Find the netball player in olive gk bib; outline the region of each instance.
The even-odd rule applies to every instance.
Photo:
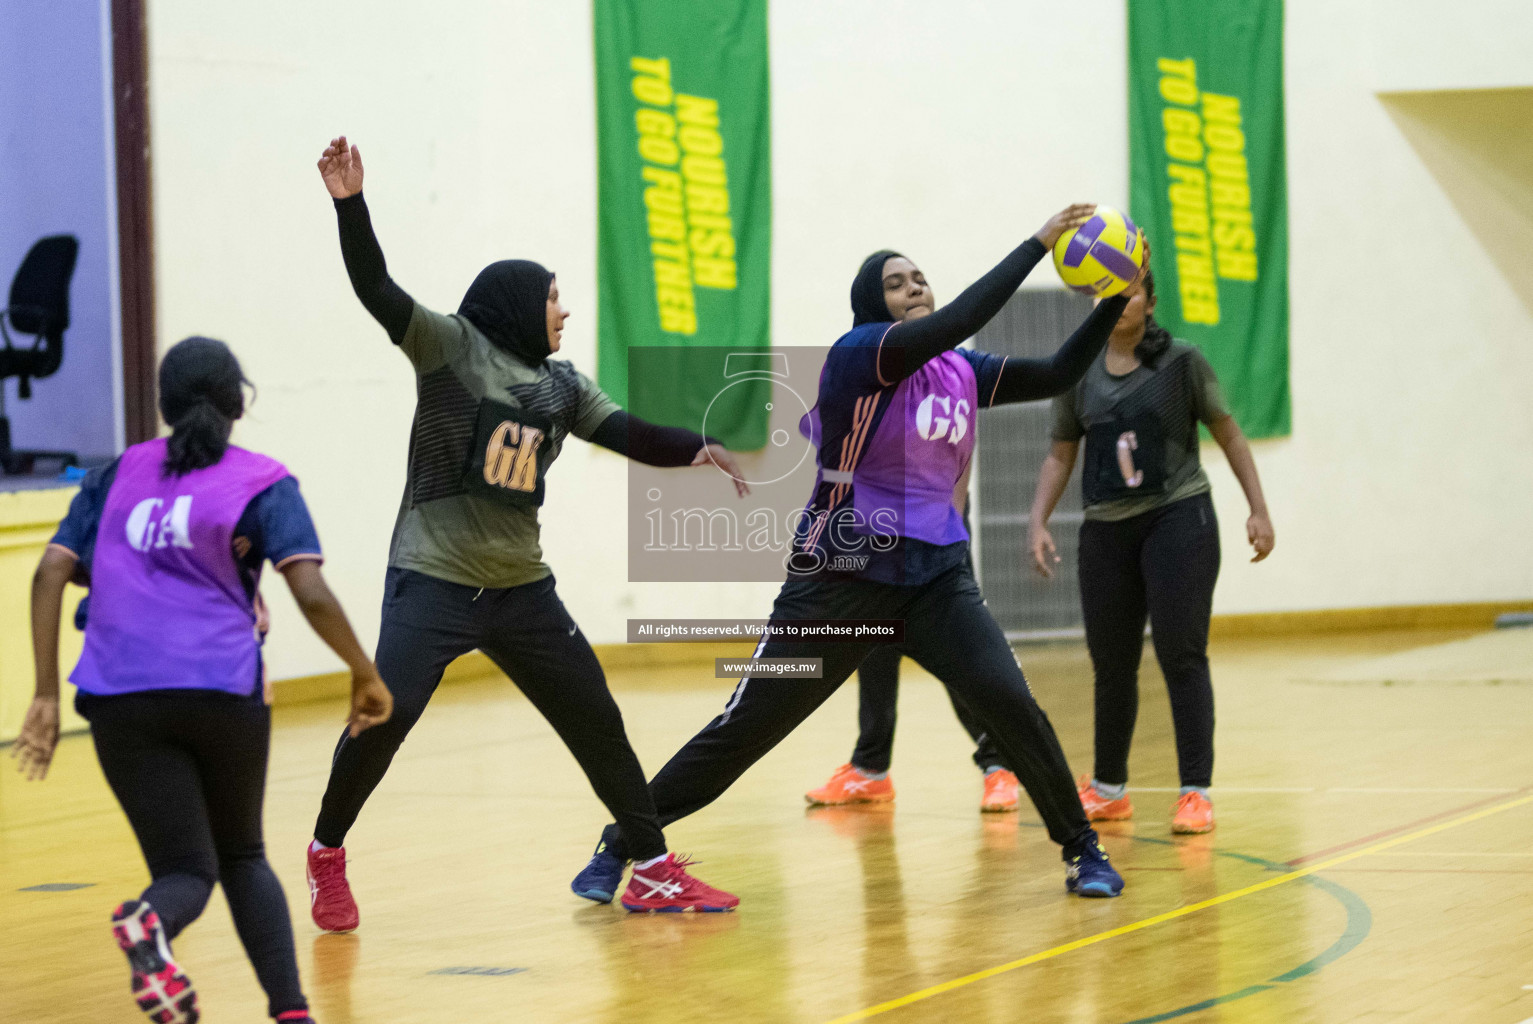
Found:
[[[800,429],[817,440],[818,473],[770,620],[839,619],[903,619],[902,649],[961,698],[1019,777],[1066,862],[1066,891],[1089,897],[1116,897],[1123,885],[1087,819],[1052,725],[1034,699],[1010,645],[983,602],[968,559],[968,536],[959,507],[981,408],[1045,398],[1064,392],[1080,378],[1104,345],[1127,300],[1112,298],[1100,304],[1051,359],[1019,359],[957,348],[995,316],[1065,229],[1086,221],[1094,207],[1080,204],[1064,210],[945,307],[938,309],[920,269],[897,252],[879,251],[863,262],[851,289],[854,324],[830,349],[819,380],[817,404]],[[759,658],[822,658],[821,679],[741,679],[726,707],[663,766],[650,785],[662,822],[669,823],[705,807],[820,706],[853,671],[875,645],[772,638],[757,648]],[[594,855],[574,881],[577,893],[593,880],[620,877],[624,858],[635,856],[625,824],[608,825]]]
[[[364,202],[361,153],[342,136],[326,147],[318,166],[336,208],[344,263],[357,296],[416,370],[418,397],[403,495],[391,543],[377,659],[395,697],[395,713],[388,726],[339,741],[308,857],[313,919],[325,931],[356,929],[360,918],[345,875],[344,838],[408,732],[420,717],[450,661],[476,648],[482,650],[510,677],[559,734],[609,811],[630,831],[649,886],[624,898],[636,910],[729,910],[738,901],[688,875],[684,861],[668,854],[656,811],[599,662],[561,602],[539,546],[538,507],[544,502],[546,472],[570,434],[653,466],[719,465],[742,495],[748,491],[731,454],[694,431],[652,425],[626,413],[569,363],[553,360],[566,316],[553,273],[533,262],[512,259],[491,264],[477,276],[454,315],[437,314],[416,302],[390,279]]]
[[[1198,348],[1175,340],[1154,321],[1154,278],[1148,274],[1123,294],[1130,300],[1103,353],[1072,390],[1054,400],[1053,446],[1042,467],[1030,516],[1029,545],[1037,571],[1048,577],[1058,559],[1047,522],[1070,476],[1083,437],[1086,445],[1082,477],[1085,517],[1080,533],[1079,572],[1084,623],[1095,678],[1095,772],[1078,786],[1082,802],[1092,820],[1123,820],[1133,815],[1126,789],[1129,751],[1138,708],[1138,676],[1146,619],[1169,692],[1182,785],[1171,828],[1185,834],[1211,831],[1214,811],[1208,796],[1213,764],[1213,693],[1206,654],[1212,598],[1220,560],[1219,539],[1208,479],[1200,465],[1198,423],[1206,424],[1225,453],[1251,507],[1246,532],[1259,562],[1271,552],[1275,538],[1249,445],[1229,412],[1211,366]]]
[[[89,722],[100,765],[138,840],[153,879],[140,898],[123,903],[113,916],[114,937],[129,959],[133,997],[154,1024],[192,1024],[199,1015],[194,987],[171,953],[170,942],[202,913],[215,883],[222,883],[234,923],[276,1021],[312,1024],[299,981],[286,898],[264,855],[262,816],[271,716],[263,696],[257,587],[263,560],[282,572],[309,624],[352,670],[351,736],[388,719],[391,699],[320,574],[320,544],[295,480],[279,462],[228,444],[232,423],[243,414],[243,377],[234,355],[219,341],[192,337],[169,349],[159,371],[159,404],[172,436],[133,446],[108,467],[88,474],[38,568],[31,597],[37,693],[13,752],[33,778],[45,775],[58,739],[58,633],[63,592],[71,578],[87,585],[84,651],[70,678],[78,689],[76,707]]]

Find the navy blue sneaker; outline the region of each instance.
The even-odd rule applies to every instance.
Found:
[[[610,903],[621,886],[627,862],[610,851],[607,830],[603,835],[587,865],[577,875],[571,883],[571,889],[578,896],[603,904]]]
[[[1119,896],[1125,882],[1110,863],[1107,854],[1093,830],[1084,841],[1065,848],[1063,858],[1067,864],[1066,885],[1068,892],[1091,898],[1107,898]]]

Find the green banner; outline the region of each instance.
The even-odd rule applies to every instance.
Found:
[[[771,167],[766,3],[762,0],[594,0],[598,162],[598,382],[615,399],[646,419],[699,430],[706,413],[710,431],[735,449],[756,449],[765,445],[771,381],[726,390],[719,357],[688,350],[756,351],[770,346]],[[670,356],[646,351],[643,376],[630,381],[630,349],[670,349]]]
[[[1286,436],[1291,430],[1288,360],[1288,291],[1282,0],[1128,0],[1128,52],[1131,212],[1151,240],[1158,303],[1155,316],[1173,335],[1199,345],[1215,368],[1241,428],[1252,437]]]

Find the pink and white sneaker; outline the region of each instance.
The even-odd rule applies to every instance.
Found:
[[[621,899],[622,905],[631,912],[725,912],[734,910],[739,904],[738,897],[711,887],[687,873],[685,868],[695,862],[668,853],[663,860],[646,868],[634,867],[629,884]]]
[[[132,992],[139,1008],[155,1024],[195,1024],[200,1018],[196,993],[190,980],[173,959],[167,938],[154,909],[146,901],[130,900],[121,904],[112,915],[113,936],[127,957],[130,965]]]
[[[343,933],[355,930],[359,924],[359,912],[346,878],[346,855],[344,847],[313,849],[312,843],[307,853],[306,873],[311,897],[311,915],[317,927],[327,932]]]

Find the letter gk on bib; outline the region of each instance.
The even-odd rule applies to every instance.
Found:
[[[484,399],[479,405],[473,441],[463,479],[465,490],[470,494],[511,506],[538,507],[543,503],[545,491],[544,476],[552,443],[552,420],[535,412]]]

